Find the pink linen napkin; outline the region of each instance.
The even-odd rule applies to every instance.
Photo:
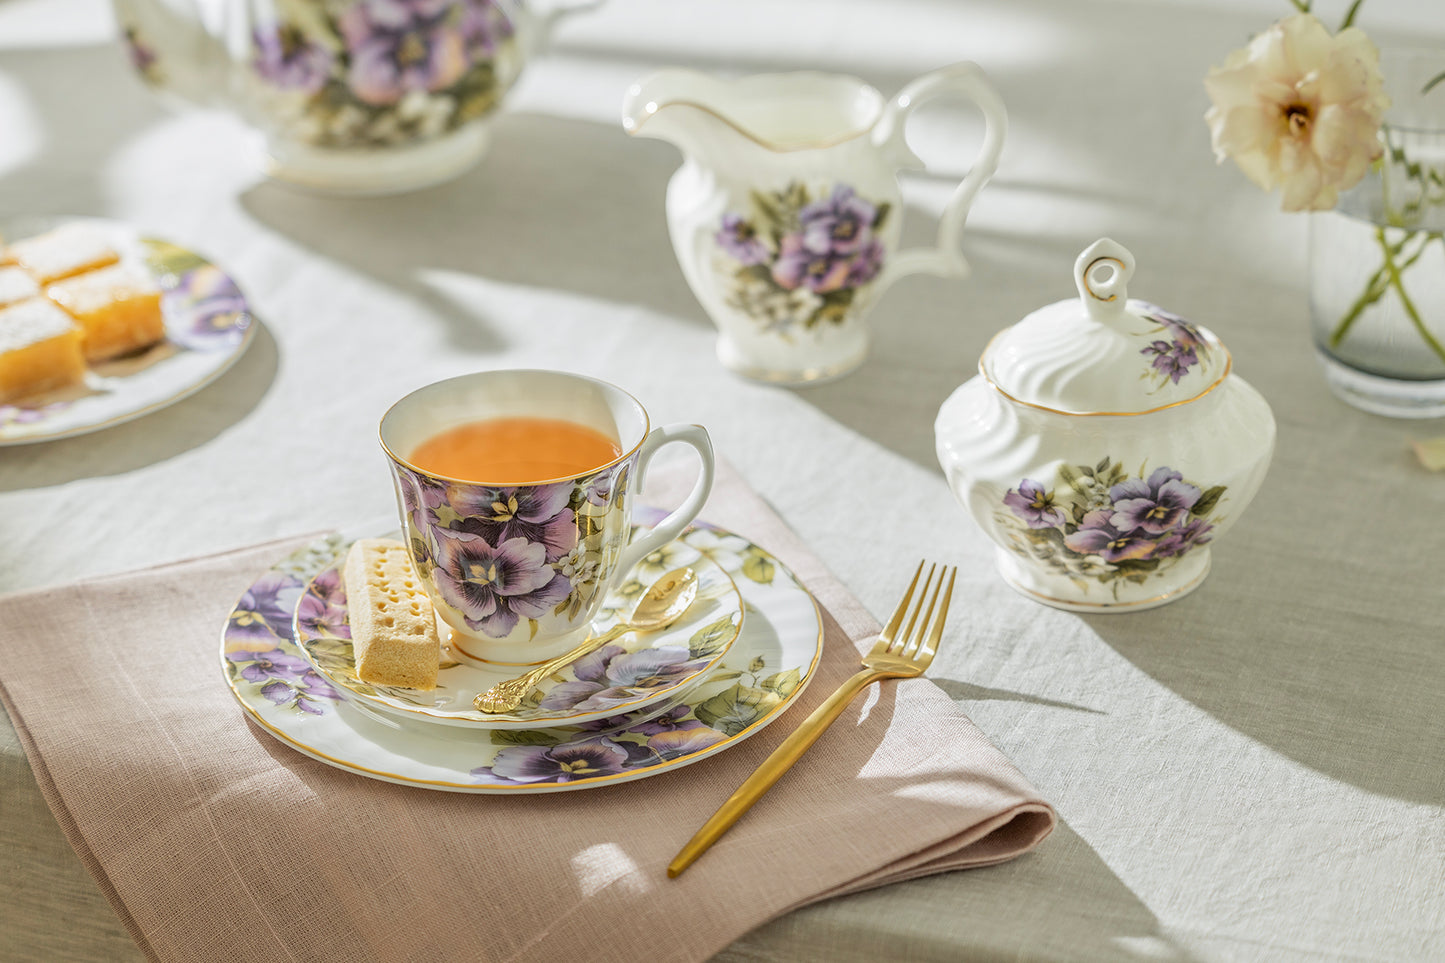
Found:
[[[703,821],[801,720],[858,666],[858,651],[870,646],[879,625],[734,472],[723,466],[704,517],[765,547],[793,569],[824,609],[825,641],[817,678],[794,706],[769,728],[714,758],[637,782],[550,795],[482,796],[432,791],[371,780],[304,757],[250,722],[231,696],[218,662],[220,632],[238,597],[262,571],[309,539],[287,539],[230,553],[0,600],[0,690],[44,795],[73,846],[143,950],[162,961],[403,960],[555,960],[580,954],[597,961],[702,960],[767,920],[813,901],[928,874],[1001,862],[1031,849],[1054,828],[1054,811],[936,685],[926,679],[886,683],[866,712],[861,698],[759,804],[681,878],[667,880],[665,866]],[[650,477],[647,500],[667,504],[690,484],[690,471]]]

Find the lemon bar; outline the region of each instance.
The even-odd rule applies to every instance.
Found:
[[[39,296],[41,292],[38,284],[31,276],[20,268],[0,266],[0,308]]]
[[[76,319],[83,331],[83,352],[87,361],[96,362],[138,350],[160,341],[165,335],[164,320],[160,305],[161,289],[153,276],[141,263],[123,262],[112,266],[79,275],[49,286],[45,295]]]
[[[363,682],[428,690],[436,687],[440,661],[440,647],[433,606],[422,590],[405,546],[392,539],[361,539],[354,543],[348,553],[343,572],[356,675]]]
[[[119,255],[106,232],[92,225],[80,223],[70,223],[56,228],[48,232],[11,243],[7,251],[17,264],[28,272],[42,285],[113,264],[119,260]]]
[[[0,403],[6,403],[41,392],[69,386],[83,382],[86,368],[81,349],[81,332],[71,317],[44,298],[34,298],[0,309]]]

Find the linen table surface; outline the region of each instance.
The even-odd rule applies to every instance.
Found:
[[[312,196],[266,182],[256,171],[245,128],[225,113],[167,113],[130,73],[107,5],[95,0],[9,0],[0,6],[0,212],[109,216],[203,252],[232,273],[250,297],[263,327],[239,365],[192,399],[98,434],[0,451],[0,592],[48,587],[346,525],[394,511],[375,424],[390,402],[423,383],[487,367],[557,367],[603,378],[638,394],[657,421],[706,424],[717,448],[867,609],[881,617],[922,555],[960,565],[952,621],[931,677],[1058,811],[1059,827],[1035,851],[1001,865],[903,882],[798,909],[741,937],[718,960],[1441,959],[1445,953],[1445,728],[1440,716],[1445,604],[1438,558],[1445,531],[1445,479],[1418,466],[1408,442],[1445,432],[1445,422],[1393,422],[1347,408],[1328,393],[1309,346],[1305,215],[1291,215],[1210,154],[1202,76],[1290,5],[1262,0],[1129,2],[618,0],[564,23],[552,52],[527,66],[481,166],[453,183],[413,194],[355,202]],[[866,365],[837,383],[795,392],[738,381],[713,360],[714,331],[679,273],[664,224],[663,191],[680,158],[668,144],[626,138],[618,119],[623,88],[664,64],[743,73],[802,68],[855,73],[890,96],[916,74],[965,58],[981,63],[1007,103],[1011,123],[997,174],[975,203],[965,235],[970,280],[907,279],[873,310],[874,344]],[[933,453],[932,418],[996,331],[1044,303],[1072,296],[1074,255],[1102,235],[1125,243],[1140,260],[1130,291],[1213,328],[1273,408],[1280,431],[1275,459],[1259,496],[1214,552],[1214,572],[1193,596],[1148,613],[1084,617],[1044,608],[1013,593],[993,572],[993,547],[954,503]],[[144,958],[51,817],[15,735],[0,726],[0,960],[131,960]],[[938,213],[975,151],[983,125],[967,104],[937,103],[913,119],[909,139],[931,170],[903,175],[905,241],[931,243]],[[1445,19],[1436,0],[1369,0],[1360,14],[1377,40],[1445,44]]]

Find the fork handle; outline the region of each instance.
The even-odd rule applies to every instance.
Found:
[[[847,680],[807,717],[738,788],[718,809],[679,852],[668,867],[668,877],[676,878],[707,850],[759,799],[766,793],[839,716],[856,695],[870,683],[891,677],[890,673],[865,668]]]

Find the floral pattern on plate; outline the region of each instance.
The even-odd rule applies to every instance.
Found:
[[[532,691],[518,708],[508,713],[484,714],[472,707],[474,695],[523,672],[517,666],[488,666],[445,651],[435,690],[423,690],[369,684],[356,678],[342,569],[343,554],[311,580],[295,605],[294,636],[303,654],[327,680],[378,711],[416,721],[483,728],[529,728],[568,725],[608,718],[670,698],[696,683],[724,657],[745,622],[742,601],[732,578],[715,562],[695,548],[684,546],[675,556],[679,565],[691,565],[699,576],[697,598],[681,619],[661,631],[626,635],[554,674]],[[611,600],[606,617],[590,625],[593,633],[605,632],[636,604],[636,597],[657,578],[639,573]]]
[[[87,373],[85,392],[33,405],[0,405],[0,446],[52,440],[85,433],[124,422],[184,399],[220,376],[236,362],[252,340],[256,326],[243,293],[224,271],[194,252],[165,241],[138,237],[132,229],[114,222],[91,221],[103,225],[123,254],[143,259],[162,289],[161,307],[166,329],[165,341],[134,358],[102,364]],[[23,237],[55,227],[59,220],[37,219],[3,227],[4,237]]]
[[[871,202],[857,195],[852,187],[841,183],[811,193],[806,185],[794,181],[780,192],[751,191],[749,213],[726,212],[714,239],[721,254],[720,267],[729,277],[727,304],[753,318],[764,330],[785,336],[798,329],[808,330],[823,322],[841,324],[865,305],[865,295],[884,264],[885,248],[878,235],[888,215],[890,204]]]
[[[479,732],[457,727],[404,722],[395,730],[339,698],[275,699],[263,691],[269,673],[284,672],[303,656],[293,636],[294,617],[284,607],[298,603],[309,580],[344,554],[346,545],[375,527],[346,536],[333,534],[292,554],[259,578],[233,612],[223,632],[221,661],[226,680],[247,716],[273,736],[305,755],[369,778],[432,789],[474,793],[524,793],[568,791],[648,777],[693,763],[738,744],[775,720],[802,693],[816,672],[822,641],[821,616],[814,600],[787,568],[761,548],[731,533],[699,523],[680,539],[715,562],[734,579],[748,612],[744,627],[720,665],[676,703],[568,727]],[[662,514],[641,508],[634,514],[642,523],[655,523]]]
[[[1124,580],[1140,584],[1162,573],[1195,548],[1208,543],[1219,520],[1214,514],[1226,490],[1225,485],[1203,489],[1167,466],[1130,477],[1120,464],[1107,457],[1095,465],[1060,465],[1057,477],[1068,489],[1062,493],[1050,483],[1026,478],[1002,497],[1004,509],[995,513],[1013,552],[1023,558],[1041,561],[1086,591],[1090,584],[1106,585]]]
[[[256,93],[282,119],[284,134],[311,145],[327,148],[384,147],[434,138],[493,111],[516,74],[520,63],[513,20],[496,0],[331,0],[321,3],[277,3],[276,16],[253,29],[250,71]]]

